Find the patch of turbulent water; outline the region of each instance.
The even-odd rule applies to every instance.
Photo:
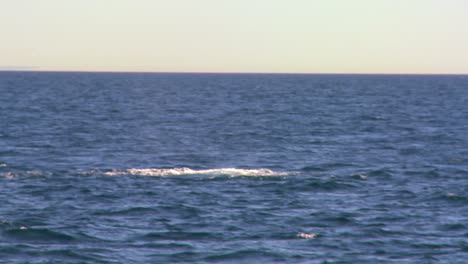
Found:
[[[276,171],[264,168],[252,169],[230,168],[202,169],[193,169],[186,167],[179,167],[177,168],[140,168],[118,169],[107,170],[97,169],[83,171],[79,170],[66,172],[67,174],[96,175],[116,176],[121,175],[146,176],[173,176],[196,175],[221,176],[228,176],[232,177],[239,176],[285,176],[299,174],[299,171]],[[37,170],[22,170],[17,171],[5,171],[0,173],[0,176],[6,178],[12,178],[30,176],[49,176],[55,173],[51,172]]]
[[[104,174],[112,176],[119,175],[124,175],[153,176],[167,176],[190,175],[216,175],[239,176],[284,176],[294,174],[298,172],[286,172],[274,171],[266,168],[252,169],[227,168],[211,169],[193,169],[185,167],[181,167],[179,168],[134,168],[119,170],[113,170],[105,172]]]

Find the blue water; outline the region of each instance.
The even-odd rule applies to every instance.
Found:
[[[0,72],[0,263],[399,263],[468,263],[468,76],[376,75],[185,74]]]

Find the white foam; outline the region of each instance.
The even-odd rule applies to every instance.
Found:
[[[280,176],[292,174],[292,172],[279,172],[264,168],[254,169],[223,168],[215,169],[204,169],[198,170],[185,167],[179,168],[134,168],[119,170],[114,170],[106,172],[104,174],[113,176],[114,175],[121,175],[126,174],[144,176],[166,176],[189,175],[203,174],[216,175],[243,176]]]
[[[9,178],[14,178],[24,176],[40,176],[49,175],[51,174],[46,172],[40,171],[32,171],[14,172],[10,172],[12,171],[8,172],[0,173],[0,177]]]
[[[306,233],[302,232],[295,235],[297,236],[295,237],[307,239],[312,239],[316,237],[318,235],[314,233]]]
[[[17,176],[17,175],[11,172],[4,172],[6,173],[1,173],[0,175],[5,178],[13,178]]]
[[[369,176],[362,174],[360,174],[358,175],[360,179],[367,179],[368,177]]]

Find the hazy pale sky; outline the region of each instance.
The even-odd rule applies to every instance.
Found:
[[[313,73],[468,73],[468,0],[0,0],[0,69],[28,67],[37,67],[42,70],[119,71],[178,71],[201,72],[290,72]]]

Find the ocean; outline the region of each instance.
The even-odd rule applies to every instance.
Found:
[[[0,72],[0,263],[380,263],[468,263],[468,75],[347,75],[145,73],[24,72]]]

